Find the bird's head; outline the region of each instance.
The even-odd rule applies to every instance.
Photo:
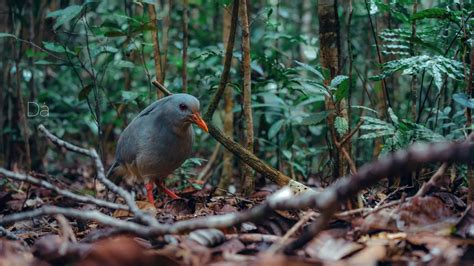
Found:
[[[208,128],[207,125],[202,118],[200,114],[200,104],[197,98],[191,95],[187,94],[175,94],[168,97],[172,97],[171,101],[169,102],[170,106],[173,110],[172,114],[176,114],[177,117],[173,118],[185,124],[192,123],[196,124],[198,126],[206,132],[208,132]]]

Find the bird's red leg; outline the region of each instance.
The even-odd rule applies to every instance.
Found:
[[[154,204],[153,189],[153,182],[151,181],[147,183],[146,182],[145,188],[146,186],[147,197],[149,202],[153,204]]]
[[[160,181],[156,180],[155,183],[157,186],[159,188],[165,193],[173,199],[180,199],[180,197],[174,193],[174,192],[167,188],[165,186],[162,181]]]

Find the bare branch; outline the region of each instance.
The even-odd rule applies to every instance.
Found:
[[[337,210],[339,202],[343,202],[356,194],[363,189],[372,185],[384,178],[395,176],[414,169],[421,164],[440,162],[472,162],[474,155],[474,143],[466,142],[450,143],[416,144],[406,150],[399,151],[374,162],[367,164],[360,168],[358,172],[349,177],[340,180],[326,189],[318,195],[311,198],[310,193],[306,193],[300,197],[303,202],[298,206],[293,206],[298,208],[319,206],[322,215],[332,214]],[[313,224],[310,229],[297,240],[289,245],[285,250],[287,253],[303,246],[317,234],[323,226],[319,224]],[[322,219],[315,222],[318,223],[326,219]]]
[[[112,217],[95,210],[88,211],[75,209],[51,206],[43,206],[43,207],[29,211],[22,212],[9,215],[5,216],[0,220],[0,224],[7,224],[30,219],[44,216],[61,214],[67,217],[73,218],[81,220],[93,220],[99,223],[117,228],[127,232],[131,232],[136,234],[140,236],[148,236],[150,229],[146,226],[131,222],[129,222],[118,219]],[[154,230],[158,230],[157,228]]]
[[[224,60],[224,68],[221,77],[218,89],[216,91],[208,107],[207,111],[204,116],[204,120],[209,121],[212,119],[212,116],[217,108],[219,102],[223,94],[227,84],[229,80],[230,68],[232,60],[233,55],[233,51],[235,39],[239,7],[239,0],[234,0],[232,5],[231,24],[225,53]]]
[[[67,190],[58,187],[44,180],[38,179],[32,176],[13,172],[0,167],[0,174],[4,175],[7,178],[27,182],[31,184],[43,187],[53,191],[60,195],[64,196],[79,202],[90,203],[95,204],[95,205],[112,209],[119,209],[128,210],[128,207],[122,204],[118,204],[109,202],[102,200],[89,196],[79,195]]]

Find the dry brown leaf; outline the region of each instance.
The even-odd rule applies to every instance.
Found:
[[[78,260],[88,252],[92,246],[91,244],[81,243],[74,243],[66,241],[58,235],[45,235],[40,238],[35,242],[33,248],[32,246],[33,253],[35,256],[53,264],[66,264],[75,262]]]
[[[304,251],[312,258],[317,258],[326,261],[337,261],[349,255],[362,249],[364,246],[360,244],[355,242],[349,241],[343,238],[336,238],[328,234],[323,233],[308,244]]]
[[[429,261],[435,265],[452,265],[456,264],[464,253],[464,249],[463,246],[464,242],[460,239],[456,239],[451,237],[441,236],[430,233],[423,232],[407,236],[407,240],[414,245],[425,246],[429,250],[429,254],[422,258],[425,261]]]
[[[29,252],[27,248],[23,246],[17,241],[11,241],[0,238],[0,265],[3,266],[31,265],[40,263],[33,257],[32,252]]]
[[[386,254],[386,247],[382,245],[370,245],[372,246],[368,246],[345,261],[349,265],[362,265],[366,266],[377,265],[379,261],[385,258]]]
[[[157,214],[157,210],[155,206],[151,203],[147,201],[136,201],[136,203],[139,209],[146,212],[150,213],[152,216],[156,216]],[[113,217],[118,218],[122,218],[134,216],[128,211],[126,210],[117,210],[113,213]]]
[[[117,237],[113,238],[110,238],[99,241],[93,244],[91,250],[79,264],[85,266],[100,266],[104,265],[113,266],[121,266],[150,265],[179,265],[179,263],[173,258],[164,254],[155,252],[153,250],[149,250],[146,246],[139,243],[131,237]]]
[[[466,210],[464,214],[457,224],[456,227],[456,233],[461,236],[465,238],[467,237],[472,238],[474,237],[474,209],[472,205],[470,205]]]
[[[427,196],[425,197],[418,197],[404,203],[399,207],[392,209],[383,209],[375,213],[369,215],[361,221],[354,221],[355,225],[360,224],[360,228],[362,232],[368,232],[376,230],[383,230],[396,231],[400,230],[406,232],[419,232],[423,231],[432,232],[438,232],[446,234],[450,234],[451,230],[458,219],[458,215],[441,200],[437,197]]]
[[[165,210],[169,213],[177,217],[178,220],[181,220],[180,216],[193,215],[196,209],[196,202],[192,199],[186,199],[182,198],[180,199],[175,199],[168,202],[167,202],[163,208]]]

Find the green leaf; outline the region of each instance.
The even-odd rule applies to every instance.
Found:
[[[444,74],[453,79],[460,80],[464,80],[463,66],[461,62],[442,56],[436,56],[420,55],[387,62],[388,63],[383,64],[383,71],[381,75],[371,77],[370,79],[376,80],[380,80],[394,74],[395,72],[402,71],[401,75],[415,75],[422,71],[425,71],[432,75],[434,79],[436,87],[440,90],[443,83],[442,75]]]
[[[93,87],[90,83],[89,85],[85,86],[79,93],[78,97],[81,101],[87,98]]]
[[[453,100],[464,107],[472,109],[474,109],[474,99],[470,98],[464,93],[455,93],[453,96]]]
[[[448,9],[438,8],[430,8],[418,12],[414,14],[411,16],[411,20],[419,20],[428,18],[447,19],[451,20],[455,20],[454,14],[447,10]]]
[[[301,122],[298,123],[298,124],[307,126],[312,125],[318,124],[319,123],[325,119],[326,119],[330,112],[326,111],[322,111],[317,113],[311,114],[303,118]]]
[[[32,49],[27,49],[26,52],[26,56],[29,58],[43,58],[47,56],[48,54],[44,52],[39,51],[37,52],[36,52]]]
[[[46,60],[40,59],[42,60],[38,60],[34,61],[34,64],[37,65],[50,65],[54,64],[53,62]]]
[[[333,84],[337,84],[338,87],[335,93],[336,102],[337,101],[339,101],[348,96],[349,81],[347,76],[337,76],[331,81],[331,85],[336,79],[336,78],[341,77]]]
[[[394,134],[394,131],[388,130],[384,131],[380,131],[368,133],[360,136],[359,139],[371,139],[380,137],[385,136],[390,136]]]
[[[285,150],[282,151],[282,153],[286,159],[290,160],[292,156],[292,155],[291,151],[285,149]]]
[[[324,80],[323,74],[319,71],[313,67],[307,64],[297,61],[295,61],[298,65],[302,67],[306,70],[314,74],[320,78],[320,79]]]
[[[127,34],[127,33],[119,31],[109,31],[104,33],[104,36],[109,37],[119,37],[126,36]]]
[[[17,37],[15,35],[8,33],[0,33],[0,38],[14,38],[16,39]]]
[[[129,102],[135,100],[137,97],[138,99],[139,94],[137,92],[131,91],[122,91],[121,94],[122,98],[124,102]]]
[[[338,116],[335,118],[334,125],[334,126],[336,130],[340,137],[341,136],[342,136],[347,133],[347,132],[349,128],[348,121],[343,117]]]
[[[114,66],[121,68],[134,68],[135,66],[132,62],[123,60],[119,60],[114,63]]]
[[[45,49],[53,52],[62,53],[66,53],[66,52],[74,55],[74,53],[67,48],[55,43],[49,42],[43,42],[44,47]]]
[[[339,75],[335,77],[331,80],[330,85],[332,87],[337,87],[344,81],[348,79],[348,76],[343,75]]]
[[[53,26],[55,30],[67,22],[73,19],[78,15],[80,14],[82,10],[82,6],[76,5],[72,5],[70,6],[69,6],[64,9],[57,10],[49,13],[46,17],[52,17],[56,18],[56,22]]]
[[[268,132],[268,137],[269,139],[273,139],[277,134],[280,130],[284,124],[285,122],[286,121],[282,119],[273,124],[270,128]]]
[[[399,124],[399,120],[398,118],[393,111],[392,108],[388,108],[388,111],[390,118],[396,125]]]

